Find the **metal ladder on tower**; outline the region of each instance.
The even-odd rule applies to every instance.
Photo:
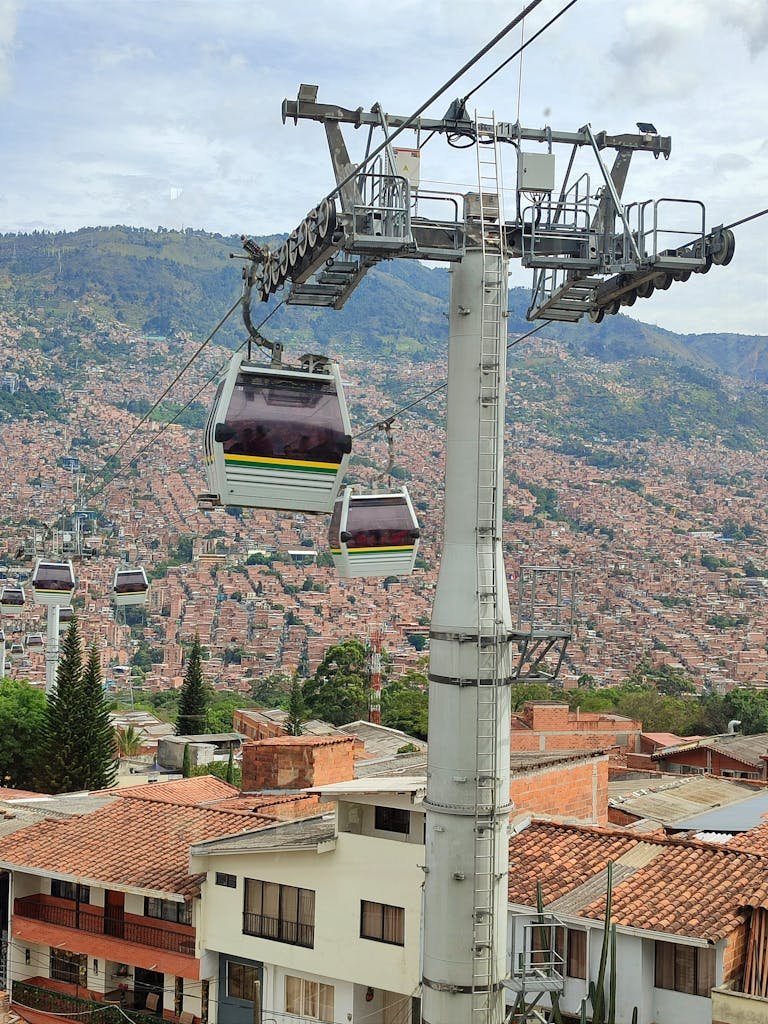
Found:
[[[503,499],[498,487],[499,417],[505,415],[500,405],[502,390],[502,346],[506,346],[506,261],[504,249],[502,185],[495,118],[475,115],[475,120],[483,274],[482,289],[478,452],[476,567],[478,622],[476,753],[474,827],[473,898],[473,971],[472,1024],[497,1024],[496,927],[497,789],[498,779],[497,748],[498,689],[501,666],[500,628],[502,621],[498,580],[504,579],[503,568],[496,564],[501,549],[497,535],[498,503]]]

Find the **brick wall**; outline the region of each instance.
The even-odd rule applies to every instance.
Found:
[[[570,710],[567,704],[555,702],[526,702],[521,712],[512,718],[511,749],[517,751],[604,750],[614,747],[632,751],[637,747],[643,723],[628,719],[623,720],[597,713],[583,713]]]
[[[510,795],[517,810],[528,810],[539,813],[599,824],[606,824],[608,820],[608,763],[605,757],[565,761],[524,771],[514,771],[511,777]]]
[[[674,766],[684,766],[702,769],[705,773],[720,777],[724,770],[738,772],[756,772],[759,778],[765,778],[765,764],[761,767],[748,765],[708,748],[700,748],[660,757],[656,762],[661,771],[675,771]]]
[[[744,924],[729,935],[724,952],[723,963],[723,983],[734,982],[740,982],[744,972],[749,926]]]
[[[247,792],[258,792],[264,790],[301,789],[350,780],[354,777],[354,755],[355,739],[351,737],[295,737],[285,736],[245,744],[243,748],[242,771],[242,789]]]

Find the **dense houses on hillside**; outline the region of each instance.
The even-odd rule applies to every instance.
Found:
[[[198,631],[210,655],[206,670],[216,686],[247,692],[254,681],[275,672],[312,672],[330,644],[384,625],[395,672],[416,666],[420,655],[408,638],[423,637],[429,620],[440,546],[443,445],[441,395],[433,396],[399,425],[396,442],[398,468],[408,483],[422,526],[422,561],[410,580],[339,580],[327,563],[326,518],[287,514],[198,512],[195,497],[203,487],[201,431],[147,421],[137,434],[140,458],[109,466],[108,483],[92,476],[139,420],[126,406],[145,408],[173,378],[172,363],[160,373],[145,373],[173,354],[180,360],[194,349],[191,339],[147,339],[121,327],[102,328],[126,353],[117,366],[88,365],[59,385],[41,351],[17,346],[22,330],[41,337],[46,326],[23,326],[5,316],[0,321],[0,370],[28,378],[30,387],[50,387],[64,409],[64,422],[36,413],[32,419],[4,422],[0,472],[8,484],[0,497],[0,563],[14,573],[32,568],[31,525],[50,523],[78,503],[78,487],[92,510],[88,543],[95,556],[78,564],[78,602],[86,635],[100,640],[106,667],[131,664],[142,640],[152,663],[142,664],[141,681],[153,689],[180,685],[184,644]],[[613,442],[611,466],[600,466],[598,438],[593,459],[568,456],[539,425],[547,404],[524,380],[511,398],[505,545],[513,598],[520,564],[577,566],[579,635],[569,648],[564,674],[566,686],[587,672],[600,683],[620,682],[644,654],[656,665],[682,666],[698,684],[720,689],[768,680],[764,578],[744,575],[747,563],[760,565],[768,502],[759,454],[728,449],[718,440]],[[345,360],[355,419],[376,418],[445,373],[443,365],[376,365]],[[123,559],[144,565],[156,576],[145,618],[127,625],[112,609],[109,597],[114,568]],[[371,484],[387,462],[383,442],[369,434],[353,472],[359,482]],[[205,352],[195,375],[177,385],[177,401],[187,401],[216,368],[221,352]],[[44,654],[29,650],[15,654],[11,672],[42,682]],[[22,620],[3,623],[7,632],[39,632],[41,611],[29,608]],[[562,361],[562,352],[550,342],[529,342],[529,352]],[[535,493],[554,489],[558,502],[543,512]]]

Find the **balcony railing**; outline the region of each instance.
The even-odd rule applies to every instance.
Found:
[[[92,909],[86,910],[76,906],[64,906],[42,902],[39,897],[32,896],[16,899],[13,911],[16,916],[97,935],[104,935],[143,946],[194,956],[195,950],[195,930],[190,927],[184,932],[159,927],[134,920],[130,916],[122,917],[107,916]]]
[[[313,949],[314,941],[314,925],[304,924],[245,911],[243,917],[243,934],[264,938]]]
[[[48,1013],[65,1015],[67,1022],[86,1024],[93,1024],[94,1019],[98,1019],[101,1024],[125,1024],[126,1017],[135,1024],[158,1024],[158,1016],[131,1010],[125,1011],[121,1007],[93,1000],[84,999],[15,980],[12,986],[12,1001],[22,1007],[26,1007]],[[94,1011],[99,1011],[98,1018],[94,1018]]]

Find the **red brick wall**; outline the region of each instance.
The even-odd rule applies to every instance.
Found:
[[[732,981],[740,981],[744,973],[746,952],[748,936],[748,925],[743,925],[729,935],[725,948],[723,963],[723,984]]]
[[[242,771],[242,789],[247,792],[258,792],[264,790],[301,789],[350,780],[354,777],[354,755],[355,739],[351,737],[290,737],[286,736],[245,744],[243,748]]]
[[[765,776],[765,768],[761,768],[749,766],[720,753],[704,748],[700,748],[666,756],[656,762],[661,771],[669,770],[668,766],[679,765],[701,768],[706,772],[719,777],[723,770],[736,771],[757,772],[761,778]]]
[[[608,761],[603,758],[560,763],[524,772],[514,772],[511,777],[510,794],[516,808],[544,814],[577,819],[605,825],[608,819]]]

